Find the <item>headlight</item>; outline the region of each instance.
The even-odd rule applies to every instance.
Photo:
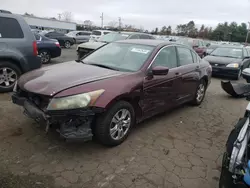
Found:
[[[47,108],[47,110],[64,110],[73,109],[82,108],[93,105],[100,96],[104,91],[102,88],[101,90],[97,90],[92,92],[80,94],[75,95],[66,97],[58,98],[53,98],[50,102]]]
[[[238,68],[239,66],[239,64],[235,63],[231,63],[226,66],[227,67]]]

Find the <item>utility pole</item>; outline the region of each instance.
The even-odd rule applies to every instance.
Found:
[[[118,18],[119,22],[119,30],[121,30],[121,17]]]
[[[250,26],[250,22],[248,22],[247,34],[245,42],[245,45],[247,45],[249,33]]]
[[[63,15],[59,13],[58,15],[58,19],[61,20],[61,15]]]
[[[104,20],[103,12],[101,16],[100,15],[101,21],[101,28],[103,28],[103,18]]]

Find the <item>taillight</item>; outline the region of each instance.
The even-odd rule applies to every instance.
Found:
[[[60,47],[60,46],[59,42],[55,42],[56,46],[59,47]]]
[[[38,55],[37,42],[35,41],[33,41],[33,55],[36,56]]]

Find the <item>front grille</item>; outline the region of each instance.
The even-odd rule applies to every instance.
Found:
[[[214,67],[226,67],[226,64],[212,63],[210,61],[210,65]]]
[[[79,58],[83,57],[83,56],[88,54],[93,51],[93,49],[79,48],[78,51]]]

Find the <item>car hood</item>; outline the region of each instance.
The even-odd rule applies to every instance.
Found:
[[[87,43],[83,43],[79,45],[78,44],[77,51],[78,49],[78,48],[82,48],[93,49],[94,50],[108,43],[102,42],[85,42]]]
[[[125,73],[95,66],[79,63],[74,61],[70,61],[72,62],[68,62],[50,66],[45,67],[29,72],[21,76],[18,82],[18,86],[22,89],[33,93],[37,93],[43,95],[48,95],[52,96],[61,91],[75,86],[96,81],[106,79],[111,77],[118,76]]]
[[[238,58],[225,57],[213,56],[209,55],[204,58],[204,59],[210,63],[223,64],[238,63],[240,63],[242,60]]]

